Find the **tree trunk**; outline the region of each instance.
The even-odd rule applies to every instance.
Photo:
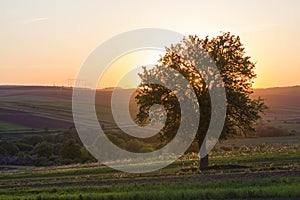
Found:
[[[200,156],[199,165],[199,169],[201,170],[207,168],[209,165],[209,157],[207,152],[205,154],[206,149],[206,143],[204,139],[204,138],[205,137],[201,138],[198,140],[199,150],[199,158]],[[201,156],[201,154],[202,154],[205,153],[204,155],[206,156]],[[203,150],[204,148],[204,152],[202,152]]]
[[[209,159],[208,155],[204,156],[206,157],[200,158],[200,161],[199,166],[200,170],[207,168],[209,164]]]

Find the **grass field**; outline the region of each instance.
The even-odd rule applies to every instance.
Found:
[[[45,118],[48,120],[59,120],[66,125],[57,127],[69,128],[72,121],[72,88],[52,87],[46,87],[4,86],[0,86],[0,108],[7,109],[13,111],[24,112],[31,116]],[[254,96],[256,97],[261,96],[266,102],[270,109],[267,111],[262,120],[263,126],[269,126],[286,129],[288,131],[295,131],[300,133],[300,124],[294,123],[285,123],[294,120],[300,118],[300,86],[297,87],[285,87],[279,88],[257,89],[254,90]],[[98,119],[105,125],[110,127],[113,122],[110,106],[111,90],[99,90],[96,95],[96,110],[98,115]],[[55,126],[46,122],[46,120],[40,119],[40,126],[43,128],[47,126],[51,129],[51,125]],[[130,109],[134,114],[136,110],[134,99],[133,98],[130,103]],[[0,118],[2,114],[6,114],[0,112]]]
[[[203,171],[198,170],[198,156],[194,152],[185,155],[167,167],[158,171],[142,174],[132,174],[120,172],[97,163],[79,164],[43,167],[25,166],[0,166],[0,199],[230,199],[234,198],[239,199],[300,199],[300,175],[300,127],[298,123],[291,124],[284,121],[296,119],[300,116],[299,97],[299,87],[292,88],[256,90],[256,95],[261,95],[269,102],[270,109],[263,118],[262,122],[264,127],[275,127],[285,130],[284,137],[269,137],[237,138],[219,142],[210,154],[210,167]],[[0,121],[0,139],[4,141],[16,141],[23,137],[42,135],[50,138],[58,133],[56,129],[69,128],[72,121],[71,102],[71,89],[54,87],[0,87],[0,117],[8,121]],[[113,122],[109,104],[111,92],[107,91],[102,91],[95,96],[103,101],[96,101],[96,107],[98,118],[104,125],[109,133],[118,133],[119,131]],[[38,128],[29,133],[25,131],[33,128]]]
[[[201,171],[197,170],[198,163],[196,154],[188,154],[164,169],[146,174],[133,174],[120,172],[96,163],[81,165],[73,165],[57,167],[31,168],[19,168],[15,167],[15,170],[3,170],[0,176],[0,199],[202,199],[247,198],[287,198],[296,199],[300,197],[300,192],[298,189],[300,186],[300,149],[298,144],[287,145],[275,144],[271,145],[263,144],[256,146],[241,146],[233,149],[221,148],[211,153],[211,164],[208,169]]]
[[[0,130],[6,131],[7,129],[7,131],[10,130],[20,130],[29,129],[26,127],[18,124],[14,124],[0,121]]]
[[[17,191],[13,189],[2,190],[0,198],[5,199],[86,199],[213,199],[236,198],[268,198],[281,197],[296,198],[300,196],[299,186],[300,178],[298,177],[292,177],[290,178],[269,178],[261,179],[258,183],[256,179],[236,180],[229,180],[211,181],[205,182],[203,181],[188,183],[183,182],[179,183],[172,183],[166,184],[162,183],[140,184],[135,184],[100,186],[68,187],[59,188],[55,187],[50,188],[28,189],[18,189]]]

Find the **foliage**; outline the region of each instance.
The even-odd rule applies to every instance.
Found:
[[[81,146],[74,141],[76,140],[70,139],[68,140],[66,140],[62,145],[61,150],[61,154],[62,158],[67,159],[73,159],[80,158],[81,156]]]
[[[288,136],[292,134],[293,133],[289,133],[288,129],[286,128],[270,126],[267,126],[263,127],[257,127],[256,130],[257,130],[256,135],[260,137],[271,137]]]
[[[34,165],[39,166],[58,165],[74,163],[89,162],[96,161],[85,148],[79,140],[77,133],[73,130],[66,131],[54,134],[53,133],[35,134],[35,133],[9,137],[8,141],[0,141],[0,165]]]
[[[48,158],[53,154],[53,148],[52,144],[51,144],[46,141],[42,141],[44,142],[39,143],[34,147],[33,152],[35,154],[39,157],[43,157]]]
[[[3,154],[4,155],[10,155],[15,156],[19,151],[19,149],[17,145],[16,144],[5,141],[1,141],[3,142],[0,142],[1,151]]]
[[[23,171],[21,167],[19,173],[3,174],[8,172],[6,171],[0,175],[0,199],[200,199],[228,199],[237,198],[241,199],[264,198],[292,198],[296,199],[300,196],[299,189],[299,177],[296,175],[299,170],[299,145],[267,144],[260,144],[256,146],[238,146],[230,148],[223,148],[215,149],[212,153],[212,162],[226,164],[227,168],[217,168],[219,165],[213,165],[211,169],[204,171],[192,171],[197,158],[197,153],[187,154],[179,160],[173,163],[168,167],[158,171],[144,174],[133,174],[120,172],[99,164],[91,164],[62,166],[58,168],[41,167],[37,169],[29,168]]]
[[[211,104],[209,92],[209,87],[220,87],[212,80],[206,84],[204,76],[209,73],[209,69],[206,71],[199,72],[195,65],[203,65],[201,58],[198,63],[192,63],[188,60],[197,60],[196,57],[203,55],[203,49],[207,52],[218,68],[222,78],[226,92],[227,104],[227,112],[225,124],[221,136],[223,138],[227,138],[233,135],[242,135],[254,131],[253,125],[256,120],[260,118],[259,113],[265,110],[266,107],[262,99],[251,99],[250,96],[253,92],[251,86],[256,75],[254,71],[255,67],[255,63],[251,61],[250,57],[246,55],[243,45],[238,36],[232,35],[228,32],[213,38],[206,37],[205,39],[201,39],[196,36],[191,36],[183,39],[180,43],[172,45],[170,48],[166,48],[166,54],[159,60],[160,64],[150,69],[144,68],[144,72],[140,74],[141,80],[140,89],[136,98],[139,108],[139,112],[137,115],[137,121],[142,124],[149,122],[149,109],[154,104],[162,104],[166,110],[167,114],[166,126],[161,134],[167,138],[173,137],[179,125],[180,119],[180,108],[174,92],[160,85],[148,83],[149,77],[153,79],[161,79],[163,82],[166,77],[170,80],[170,74],[164,73],[166,67],[174,69],[184,76],[194,90],[198,100],[200,110],[194,110],[200,114],[200,121],[197,134],[197,139],[200,145],[206,134],[210,120],[211,112]],[[183,52],[182,55],[186,55],[189,59],[184,59],[176,52]]]

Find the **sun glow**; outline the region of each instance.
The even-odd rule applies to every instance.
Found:
[[[100,79],[98,84],[98,88],[114,87],[131,88],[135,88],[139,85],[140,81],[138,74],[143,71],[142,66],[146,66],[148,65],[153,66],[158,63],[158,59],[160,58],[160,54],[163,54],[163,51],[155,50],[142,50],[138,51],[135,51],[122,56],[113,61],[110,66],[107,67],[107,69]]]
[[[257,79],[255,79],[254,87],[271,87],[293,85],[299,84],[300,62],[298,54],[300,50],[300,18],[299,11],[300,1],[293,0],[275,1],[270,8],[270,2],[255,0],[247,2],[237,1],[229,3],[221,0],[203,2],[195,1],[192,6],[185,9],[189,2],[165,0],[158,5],[156,1],[149,1],[141,3],[137,1],[130,3],[123,1],[118,2],[110,1],[104,2],[98,1],[88,4],[83,1],[70,2],[66,1],[29,1],[0,1],[0,23],[1,27],[0,42],[0,84],[5,85],[15,84],[22,85],[67,85],[67,79],[74,79],[81,65],[91,52],[98,45],[114,36],[127,31],[142,28],[161,28],[175,31],[187,35],[197,35],[201,38],[208,36],[216,36],[223,32],[228,32],[240,36],[241,41],[245,46],[245,51],[256,64]],[[110,66],[116,70],[108,70],[106,75],[100,83],[104,87],[110,87],[116,85],[119,79],[125,75],[127,70],[142,64],[147,64],[156,62],[158,54],[154,53],[154,59],[143,58],[144,62],[136,62],[142,58],[127,56],[116,61]],[[132,78],[126,83],[121,83],[130,87],[138,82],[138,78]],[[203,8],[199,13],[199,7]]]

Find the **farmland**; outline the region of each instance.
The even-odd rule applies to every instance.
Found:
[[[111,169],[91,159],[76,137],[71,110],[71,98],[72,92],[71,88],[48,87],[0,86],[0,139],[1,145],[17,148],[16,152],[10,152],[2,148],[1,153],[12,155],[9,159],[33,157],[26,165],[7,164],[0,166],[0,199],[178,199],[261,198],[283,198],[296,199],[300,197],[299,189],[300,184],[300,125],[297,120],[300,115],[300,87],[295,87],[268,89],[257,89],[254,94],[265,98],[270,109],[262,116],[262,120],[258,122],[257,127],[261,132],[246,138],[232,138],[219,142],[210,154],[210,167],[202,171],[198,170],[198,155],[193,152],[189,152],[167,167],[158,171],[142,174],[130,174]],[[122,133],[115,124],[110,109],[110,102],[111,90],[97,91],[96,100],[96,109],[99,122],[110,136]],[[67,146],[66,140],[71,138],[76,142],[70,145],[79,149],[80,159],[73,156],[63,154],[63,147]],[[130,138],[124,137],[120,143],[124,149],[130,148],[129,144]],[[132,113],[136,113],[133,100],[130,105]],[[156,144],[150,141],[149,148],[154,148]]]
[[[254,96],[256,97],[261,96],[266,102],[269,107],[269,109],[263,117],[262,123],[266,126],[271,126],[283,129],[290,131],[300,132],[300,120],[299,122],[300,116],[300,86],[295,86],[293,87],[277,88],[259,89],[255,89]]]
[[[244,146],[236,147],[233,149],[226,149],[221,146],[211,153],[211,167],[203,171],[196,170],[197,162],[196,155],[192,154],[188,154],[164,169],[154,172],[143,174],[130,174],[113,170],[98,163],[79,165],[71,165],[56,167],[30,168],[17,168],[4,170],[0,178],[0,198],[5,199],[14,198],[25,199],[124,199],[188,199],[211,198],[262,198],[285,197],[296,199],[300,194],[298,189],[300,181],[300,152],[299,145],[264,145],[250,147]]]
[[[31,129],[42,129],[46,127],[50,129],[55,129],[68,128],[73,125],[72,110],[71,100],[72,98],[72,89],[63,87],[21,86],[0,86],[0,122],[18,125],[24,127]],[[266,102],[270,109],[263,116],[262,122],[266,127],[267,125],[278,127],[285,128],[289,131],[295,130],[296,132],[300,131],[298,120],[300,115],[300,86],[294,86],[294,87],[259,89],[255,89],[253,96],[256,97],[261,96]],[[96,110],[98,115],[99,121],[109,126],[114,123],[110,108],[111,90],[99,90],[96,95]],[[134,100],[132,99],[130,103],[130,108],[134,115],[136,111]]]

